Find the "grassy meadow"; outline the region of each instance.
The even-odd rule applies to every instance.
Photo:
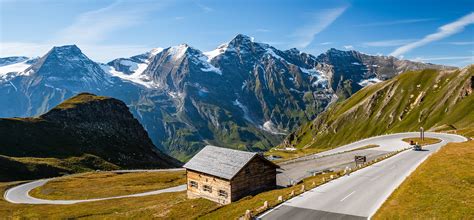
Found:
[[[30,195],[37,198],[57,200],[69,200],[88,199],[126,195],[162,189],[185,184],[186,180],[185,171],[179,171],[175,172],[150,172],[128,173],[102,172],[96,172],[73,175],[63,177],[47,182],[46,184],[31,191]],[[112,190],[106,186],[114,186]]]
[[[474,141],[460,143],[451,143],[445,146],[439,151],[430,157],[413,172],[394,192],[378,211],[373,219],[474,219],[474,175],[473,171],[474,163]]]

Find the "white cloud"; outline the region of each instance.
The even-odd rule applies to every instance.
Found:
[[[430,43],[436,41],[437,41],[463,31],[465,27],[469,25],[474,23],[474,12],[472,12],[451,23],[444,25],[439,28],[437,32],[430,34],[419,40],[402,46],[393,51],[390,55],[393,56],[399,56],[416,48]]]
[[[459,41],[455,42],[448,42],[448,44],[455,45],[474,45],[474,41]]]
[[[474,56],[448,56],[446,57],[417,57],[414,59],[412,60],[417,61],[423,62],[428,61],[434,61],[451,60],[469,60],[473,62],[474,62]]]
[[[344,13],[348,6],[336,8],[331,9],[327,9],[316,12],[313,14],[311,19],[312,23],[303,26],[297,29],[293,35],[296,39],[295,46],[299,48],[305,48],[314,40],[315,36],[326,28],[330,25],[340,16]]]
[[[351,45],[344,45],[343,47],[347,50],[352,50],[355,48]]]
[[[437,19],[431,18],[425,18],[423,19],[409,19],[399,20],[380,22],[376,22],[372,23],[355,25],[357,27],[367,27],[382,26],[386,26],[402,24],[406,24],[424,22],[431,21]]]
[[[443,57],[417,57],[411,60],[418,62],[440,63],[447,65],[461,67],[474,63],[474,56],[447,56]]]
[[[26,56],[31,57],[42,56],[53,47],[69,44],[75,44],[90,58],[96,61],[102,62],[106,62],[118,57],[127,57],[148,51],[152,48],[144,45],[126,44],[108,44],[103,42],[111,35],[115,32],[138,24],[144,20],[148,14],[154,10],[158,10],[164,6],[164,2],[145,1],[131,4],[130,2],[118,1],[108,6],[97,10],[89,11],[79,15],[72,24],[61,30],[50,39],[40,42],[0,42],[0,57],[11,56]]]
[[[201,3],[197,2],[196,1],[196,5],[204,11],[202,12],[208,13],[214,11],[214,9]]]
[[[131,4],[117,0],[116,2],[103,8],[86,12],[79,15],[72,24],[58,32],[53,41],[63,44],[68,43],[97,43],[102,41],[115,32],[141,23],[146,17],[149,12],[160,8],[163,4],[155,4],[151,2],[142,2],[135,4]]]
[[[255,30],[257,32],[262,32],[267,33],[265,32],[270,32],[270,30],[268,29],[263,28],[260,28]]]
[[[398,40],[390,40],[378,41],[364,42],[363,44],[364,46],[375,47],[390,47],[404,45],[413,41],[414,40],[405,39],[402,39]]]
[[[320,43],[320,45],[329,45],[334,43],[332,42],[324,42]]]

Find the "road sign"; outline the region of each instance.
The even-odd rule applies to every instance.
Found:
[[[358,164],[362,164],[366,162],[367,160],[366,156],[357,156],[356,154],[355,159],[356,166]]]

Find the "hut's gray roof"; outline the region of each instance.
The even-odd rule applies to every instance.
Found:
[[[208,145],[204,148],[182,167],[208,174],[230,180],[253,158],[258,155],[257,153],[241,151],[213,146]]]

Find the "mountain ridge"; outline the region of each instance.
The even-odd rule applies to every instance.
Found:
[[[245,35],[238,35],[233,39],[212,51],[203,52],[186,44],[165,48],[128,58],[120,58],[105,64],[94,63],[74,48],[68,47],[70,56],[62,56],[49,66],[41,67],[40,71],[57,76],[83,76],[88,79],[87,83],[72,77],[58,77],[51,80],[46,77],[38,77],[33,74],[22,74],[0,84],[0,91],[8,96],[0,97],[0,104],[6,107],[0,109],[0,116],[4,117],[37,115],[79,92],[90,92],[118,98],[126,102],[132,112],[145,128],[156,146],[163,151],[183,160],[187,159],[207,144],[253,151],[263,151],[278,144],[287,133],[291,132],[303,123],[312,120],[332,102],[345,99],[364,86],[393,77],[401,70],[432,67],[427,64],[400,62],[395,58],[374,57],[354,52],[343,52],[334,50],[327,56],[315,56],[293,49],[282,51],[264,43],[260,43]],[[450,68],[442,66],[432,66],[436,68]]]

